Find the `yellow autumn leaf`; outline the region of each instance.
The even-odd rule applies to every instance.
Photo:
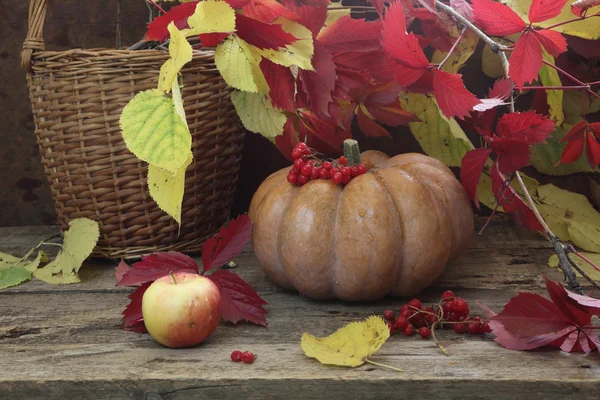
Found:
[[[503,65],[499,55],[493,52],[490,46],[487,44],[483,47],[482,56],[482,70],[484,73],[486,75],[493,78],[497,78],[504,77],[505,73]],[[509,46],[513,45],[518,38],[520,34],[508,36],[508,39],[513,39],[513,41],[508,40],[501,38],[494,38],[497,42],[504,45]],[[511,52],[506,52],[507,57],[510,59]]]
[[[564,91],[560,90],[546,90],[547,99],[547,103],[549,106],[550,116],[555,122],[558,127],[564,122],[563,99],[563,95]],[[563,86],[557,71],[544,63],[539,72],[539,76],[541,83],[545,86]],[[554,58],[544,50],[543,55],[544,60],[554,64]]]
[[[385,342],[389,338],[390,334],[388,324],[381,318],[376,316],[372,316],[362,322],[353,322],[339,329],[335,333],[323,338],[319,338],[307,333],[303,333],[301,340],[301,346],[304,352],[308,357],[315,358],[320,362],[324,364],[353,367],[362,366],[365,362],[380,365],[382,364],[372,362],[369,357],[377,351]]]
[[[422,121],[409,123],[410,130],[418,141],[426,154],[439,160],[449,166],[460,166],[462,159],[466,152],[474,148],[471,142],[462,129],[454,119],[449,119],[442,115],[437,104],[432,96],[420,94],[400,92],[400,99],[403,109],[416,115]]]
[[[219,0],[205,0],[198,3],[194,13],[188,18],[187,22],[190,28],[182,31],[184,35],[188,37],[208,33],[226,33],[235,31],[235,11],[227,2]]]
[[[314,51],[314,45],[311,31],[299,23],[280,17],[273,23],[280,24],[283,30],[295,36],[298,40],[291,44],[285,46],[285,48],[280,48],[276,50],[272,49],[263,49],[259,50],[260,54],[274,63],[288,67],[295,66],[305,70],[314,70],[311,61]]]
[[[35,271],[42,262],[47,262],[47,255],[43,251],[39,251],[36,258],[32,261],[28,260],[34,249],[31,249],[26,255],[20,258],[4,253],[0,253],[0,271],[5,270],[11,268],[23,268],[30,272]]]
[[[575,255],[572,255],[570,258],[591,278],[596,281],[600,281],[600,272],[586,262]],[[594,263],[595,265],[600,266],[600,254],[594,253],[585,252],[581,252],[582,255]],[[548,260],[548,266],[560,270],[558,258],[557,254],[553,254]],[[580,273],[575,270],[575,272],[578,277],[582,277]]]
[[[165,93],[169,92],[178,74],[185,64],[192,60],[192,47],[188,42],[185,35],[171,22],[168,27],[170,34],[169,52],[170,58],[161,66],[158,85],[158,89]]]
[[[276,136],[281,135],[287,118],[285,114],[274,108],[266,96],[262,94],[237,91],[231,94],[231,100],[241,121],[246,129],[252,132],[261,134],[273,142]]]
[[[583,94],[579,91],[563,91],[563,106],[565,118],[565,122],[570,124],[575,125],[582,120],[582,112],[584,115],[596,113],[600,110],[600,99],[592,96],[586,93]],[[600,89],[596,93],[600,95]]]
[[[597,18],[590,18],[585,20],[566,24],[555,27],[553,30],[569,35],[581,37],[586,39],[595,40],[600,38],[600,24]],[[567,1],[560,13],[557,17],[541,22],[532,24],[535,26],[544,28],[576,18],[571,11],[570,5],[574,1]],[[519,15],[524,21],[529,22],[528,15],[532,0],[502,0],[505,3]]]
[[[80,282],[78,272],[86,258],[91,254],[98,240],[100,234],[98,222],[85,218],[78,218],[69,221],[69,229],[65,232],[62,249],[54,260],[41,269],[36,270],[33,274],[36,278],[52,284],[68,284]]]
[[[232,34],[216,47],[215,54],[215,63],[221,75],[228,85],[234,88],[248,92],[259,93],[265,93],[269,91],[269,87],[260,67],[261,55],[260,50],[244,41],[236,35]]]
[[[324,27],[328,27],[330,26],[339,19],[346,16],[350,16],[351,14],[351,9],[349,8],[347,9],[328,9],[327,16],[324,26]],[[340,5],[336,3],[332,3],[333,7],[336,7]]]
[[[180,169],[174,174],[167,170],[151,165],[148,168],[148,180],[147,184],[149,189],[150,195],[157,204],[159,208],[175,219],[178,224],[181,224],[181,214],[185,183],[185,175],[187,167],[191,164],[193,157],[190,152],[188,159]]]
[[[471,31],[467,30],[449,58],[442,66],[442,71],[453,73],[457,73],[460,69],[467,61],[471,57],[475,50],[479,41],[479,37]],[[447,53],[436,50],[433,55],[431,63],[438,64],[446,57]],[[454,41],[458,36],[458,29],[454,28]]]

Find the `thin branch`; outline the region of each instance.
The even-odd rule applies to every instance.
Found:
[[[454,51],[459,43],[462,39],[466,31],[466,25],[461,31],[459,35],[444,59],[439,63],[438,68],[440,71],[442,67],[445,62],[449,59],[451,55]]]
[[[587,92],[593,96],[599,99],[600,99],[600,95],[591,90],[590,85],[583,82],[574,77],[574,76],[563,70],[557,66],[545,60],[542,60],[544,64],[549,66],[554,69],[559,73],[568,78],[577,84],[577,85],[584,86]]]
[[[589,87],[585,86],[524,86],[522,90],[573,90],[577,90],[586,89]]]
[[[549,26],[543,29],[549,30],[566,24],[567,24],[584,20],[593,17],[600,16],[600,12],[597,13],[592,15],[586,15],[581,17],[575,18],[557,23],[553,25]]]
[[[161,12],[164,14],[166,14],[165,10],[161,7],[153,0],[146,0],[147,2],[151,4],[155,7]]]
[[[596,265],[590,260],[582,254],[575,250],[576,249],[572,246],[568,246],[567,248],[568,252],[575,254],[578,257],[587,263],[595,269],[600,272],[600,267]]]
[[[567,255],[567,256],[570,262],[574,269],[576,269],[578,273],[582,276],[595,287],[595,288],[600,289],[600,285],[595,282],[587,273],[574,262],[568,254]]]
[[[482,235],[484,231],[491,221],[499,207],[499,203],[498,205],[497,203],[491,214],[488,218],[483,226],[479,232],[478,235]]]

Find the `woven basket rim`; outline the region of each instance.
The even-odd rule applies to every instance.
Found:
[[[149,56],[163,56],[167,58],[170,56],[168,51],[160,49],[126,50],[128,49],[95,48],[86,49],[82,48],[74,48],[66,50],[38,50],[33,53],[33,58],[41,58],[52,57],[62,55],[72,55],[99,56],[124,55],[142,58]],[[215,54],[215,50],[194,50],[192,55],[194,59],[207,58],[214,59]]]

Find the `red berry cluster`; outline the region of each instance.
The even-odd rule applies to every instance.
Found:
[[[294,160],[293,166],[287,177],[289,183],[301,186],[312,180],[319,179],[330,179],[337,184],[346,184],[350,182],[352,178],[367,172],[365,165],[361,163],[355,166],[348,166],[348,161],[346,157],[342,156],[336,160],[329,161],[316,159],[313,155],[311,151],[304,142],[300,142],[294,148],[292,152],[292,157]]]
[[[428,338],[431,334],[431,327],[444,326],[452,327],[456,333],[464,333],[465,331],[472,334],[490,332],[491,330],[487,321],[483,321],[479,316],[469,316],[469,305],[464,299],[455,296],[453,292],[448,290],[442,294],[440,302],[432,307],[424,307],[419,299],[413,299],[407,304],[401,306],[397,318],[394,310],[384,310],[383,317],[388,323],[391,335],[400,332],[407,336],[411,336],[417,331],[422,338]]]
[[[253,363],[254,362],[255,356],[252,352],[246,351],[242,352],[238,350],[236,350],[231,353],[230,357],[232,361],[237,362],[243,362],[247,364]]]

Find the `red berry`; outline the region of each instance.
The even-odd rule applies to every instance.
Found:
[[[395,328],[400,331],[402,330],[403,331],[409,324],[408,320],[407,318],[403,316],[400,316],[396,319],[395,324]]]
[[[365,174],[367,171],[367,169],[365,165],[361,163],[359,163],[356,168],[359,175],[361,174]]]
[[[385,310],[383,314],[384,315],[384,319],[388,321],[394,321],[395,319],[395,314],[393,310],[388,310],[390,309],[386,310]]]
[[[421,327],[426,326],[426,320],[424,316],[420,314],[419,314],[415,316],[414,316],[411,321],[416,327]]]
[[[465,324],[455,324],[453,327],[454,332],[460,334],[464,333],[465,331]]]
[[[311,180],[318,179],[320,177],[320,173],[321,169],[317,167],[313,167],[311,173]]]
[[[445,316],[446,315],[453,311],[453,301],[448,301],[444,303],[443,302],[442,308]]]
[[[414,311],[409,309],[405,309],[401,311],[400,315],[408,319],[409,318],[416,312]]]
[[[434,323],[438,321],[438,316],[436,315],[431,314],[427,314],[425,318],[427,322],[430,326],[434,324]]]
[[[330,170],[332,167],[332,163],[328,161],[324,161],[322,164],[322,168],[324,168],[326,170]]]
[[[388,321],[388,327],[390,331],[390,335],[393,335],[395,332],[395,327],[394,322]]]
[[[297,149],[299,148],[294,148],[291,155],[293,159],[300,159],[303,155],[303,150]]]
[[[290,172],[287,177],[287,181],[292,184],[296,184],[297,180],[298,180],[298,175],[296,173],[292,172]]]
[[[415,298],[415,299],[410,300],[408,304],[411,307],[418,308],[416,309],[421,309],[422,306],[421,301]]]
[[[400,308],[399,312],[400,311],[401,314],[404,310],[408,310],[408,304],[403,304]]]
[[[446,301],[450,301],[451,299],[455,297],[454,293],[450,290],[446,290],[441,296],[441,299]]]
[[[308,163],[302,167],[301,172],[302,175],[310,176],[312,171],[312,166],[308,165]]]
[[[348,167],[344,166],[340,168],[340,173],[345,176],[350,176],[351,174],[351,169]]]
[[[345,156],[341,156],[340,158],[339,156],[338,163],[342,165],[346,165],[348,164],[348,160]]]
[[[322,179],[329,179],[330,177],[329,171],[325,169],[321,168],[319,172],[319,177]]]
[[[420,327],[418,330],[419,335],[423,338],[427,338],[431,335],[431,331],[430,328],[426,327]]]
[[[467,332],[471,334],[478,333],[480,328],[478,322],[475,322],[471,321],[466,324],[466,328]]]
[[[230,356],[231,360],[235,362],[240,362],[242,359],[242,352],[237,350],[236,350],[232,352]]]
[[[307,149],[307,144],[303,142],[300,142],[296,144],[295,148],[297,148],[301,150],[303,150]]]
[[[483,322],[481,326],[481,331],[487,333],[491,332],[492,331],[490,325],[489,327],[489,323],[486,321],[487,322]]]
[[[332,179],[335,184],[341,184],[343,180],[343,176],[341,173],[337,172],[332,175]]]
[[[459,320],[459,315],[454,312],[449,312],[446,317],[447,320],[449,321],[453,321],[458,322]]]
[[[343,175],[342,174],[343,178],[342,182],[344,185],[349,183],[351,181],[352,177],[349,175]]]
[[[475,316],[471,319],[476,322],[480,322],[482,321],[481,317],[477,316]]]
[[[302,174],[298,176],[297,184],[301,186],[307,183],[310,179],[310,177],[306,175]]]
[[[254,362],[255,356],[252,352],[246,351],[242,353],[241,358],[242,362],[249,364]]]
[[[356,166],[350,166],[350,173],[351,177],[355,177],[359,175],[359,174],[358,170]]]
[[[307,156],[311,154],[311,150],[307,148],[303,150],[303,155],[306,155]]]
[[[293,168],[294,172],[299,173],[300,173],[301,169],[304,167],[305,163],[304,161],[300,159],[295,159],[297,160],[294,160]]]
[[[413,335],[415,328],[414,330],[414,326],[409,324],[410,325],[407,325],[403,332],[405,336],[409,336]]]
[[[452,302],[452,307],[454,312],[460,315],[468,315],[469,313],[469,307],[467,302],[463,299],[459,297],[456,297]]]

